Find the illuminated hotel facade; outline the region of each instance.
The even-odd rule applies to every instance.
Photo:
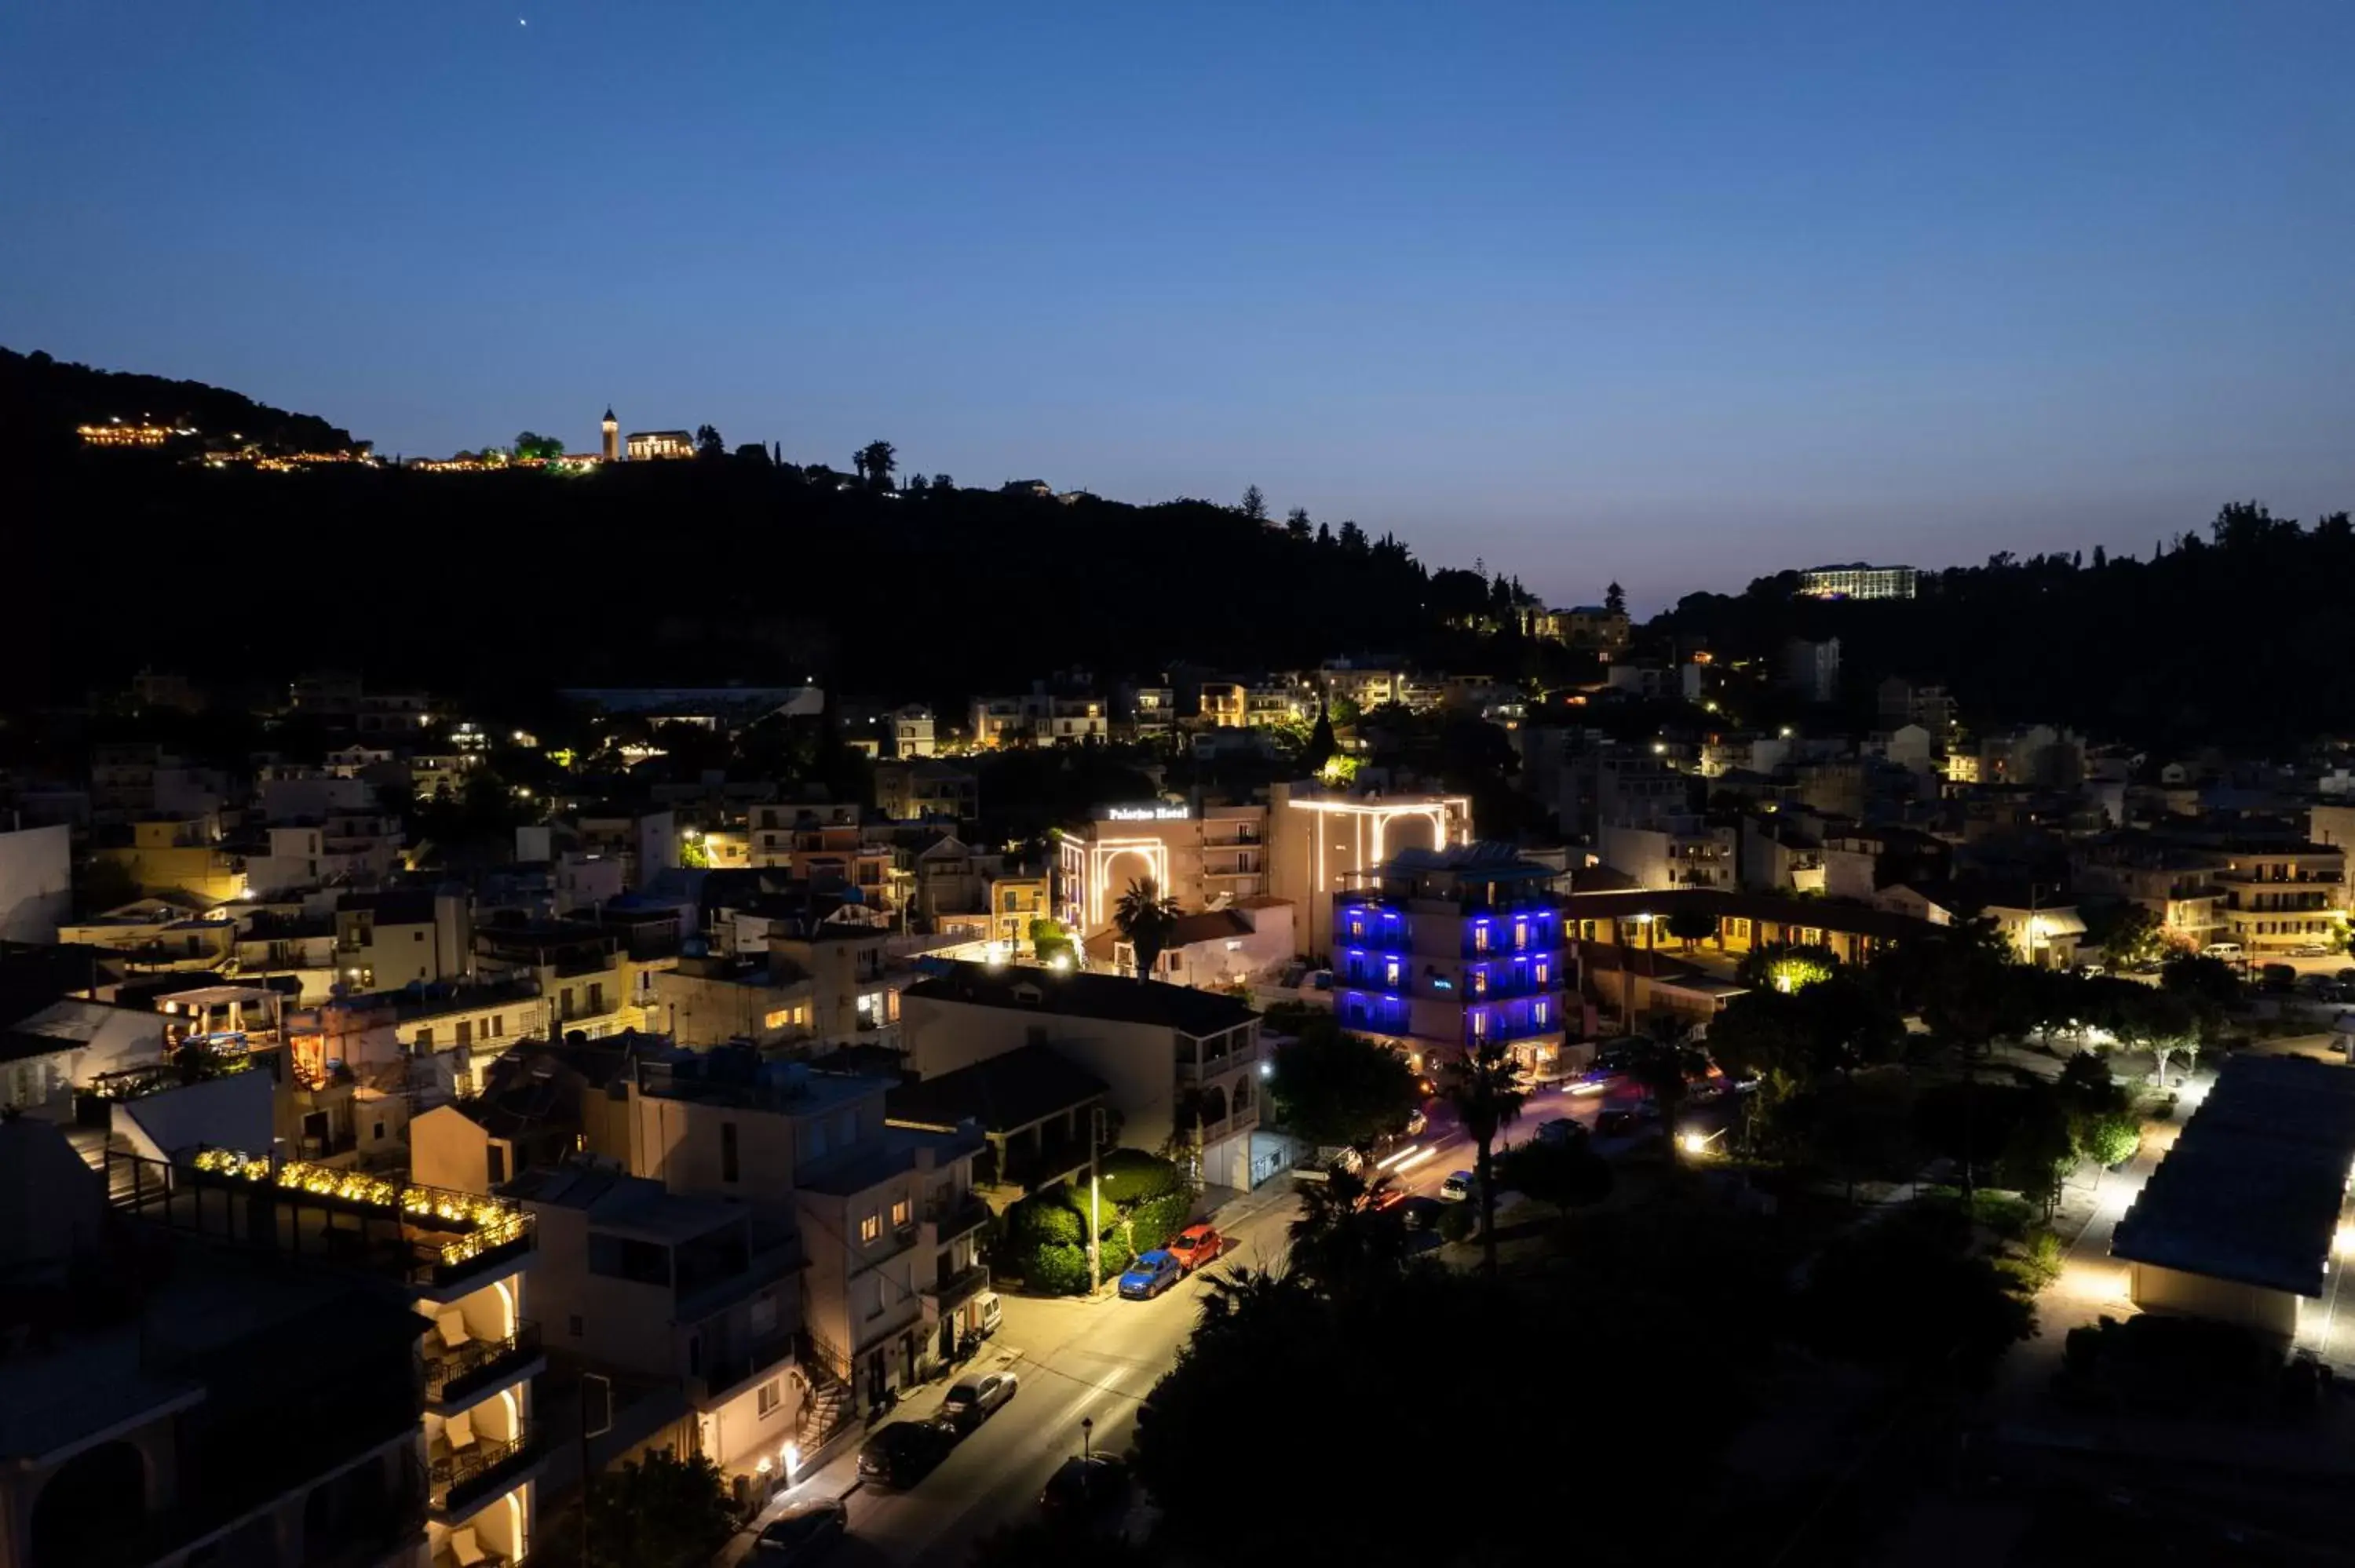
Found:
[[[1331,929],[1334,893],[1364,882],[1402,850],[1444,850],[1471,842],[1472,822],[1469,796],[1430,794],[1355,794],[1324,789],[1309,783],[1278,784],[1273,787],[1268,810],[1272,840],[1267,892],[1296,905],[1298,927],[1311,945]]]
[[[1359,886],[1335,895],[1330,931],[1337,1012],[1345,1028],[1393,1041],[1425,1071],[1437,1060],[1490,1043],[1504,1042],[1521,1066],[1542,1073],[1558,1069],[1570,1016],[1571,956],[1552,868],[1519,859],[1508,848],[1482,844],[1402,852]]]
[[[1086,826],[1058,831],[1056,916],[1082,939],[1110,927],[1120,898],[1132,883],[1150,878],[1162,893],[1189,911],[1220,906],[1267,892],[1267,808],[1257,805],[1195,807],[1168,801],[1135,801],[1101,806]]]
[[[1089,823],[1058,832],[1056,912],[1059,918],[1083,940],[1110,927],[1120,897],[1133,882],[1148,878],[1189,913],[1264,895],[1291,901],[1303,943],[1314,948],[1329,931],[1335,892],[1356,885],[1404,849],[1442,851],[1471,842],[1470,800],[1466,796],[1429,794],[1383,796],[1330,791],[1305,782],[1273,785],[1269,803],[1199,807],[1161,800],[1118,803],[1099,807]]]

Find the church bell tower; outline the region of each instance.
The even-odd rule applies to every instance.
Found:
[[[619,427],[614,414],[609,405],[602,422],[603,461],[610,462],[620,461]]]

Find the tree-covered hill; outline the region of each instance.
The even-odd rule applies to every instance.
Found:
[[[76,426],[118,418],[195,429],[209,440],[236,436],[266,450],[330,452],[354,448],[351,434],[314,415],[292,413],[210,385],[125,372],[111,372],[58,360],[42,352],[21,354],[0,347],[0,448],[13,461],[34,461],[68,450],[77,444]]]
[[[1839,637],[1851,709],[1870,713],[1872,683],[1888,673],[1950,685],[1973,725],[2046,719],[2156,746],[2277,745],[2324,736],[2355,736],[2355,527],[2343,511],[2306,527],[2252,503],[2225,505],[2207,529],[2155,544],[2153,558],[2058,553],[1923,574],[1915,600],[1828,602],[1794,598],[1795,574],[1759,579],[1742,596],[1693,594],[1652,626],[1654,634],[1739,655],[1774,659],[1787,638]]]

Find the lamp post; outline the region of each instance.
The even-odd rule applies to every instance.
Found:
[[[1101,1288],[1101,1203],[1099,1154],[1103,1140],[1103,1109],[1098,1106],[1090,1110],[1090,1192],[1091,1205],[1088,1244],[1091,1299]]]
[[[1082,1423],[1083,1444],[1083,1463],[1092,1461],[1092,1436],[1093,1423],[1092,1417],[1083,1417]]]

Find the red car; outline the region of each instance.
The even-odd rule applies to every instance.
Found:
[[[1189,1274],[1216,1259],[1227,1249],[1227,1240],[1209,1224],[1198,1224],[1185,1229],[1167,1245],[1167,1252],[1178,1261],[1184,1273]]]

